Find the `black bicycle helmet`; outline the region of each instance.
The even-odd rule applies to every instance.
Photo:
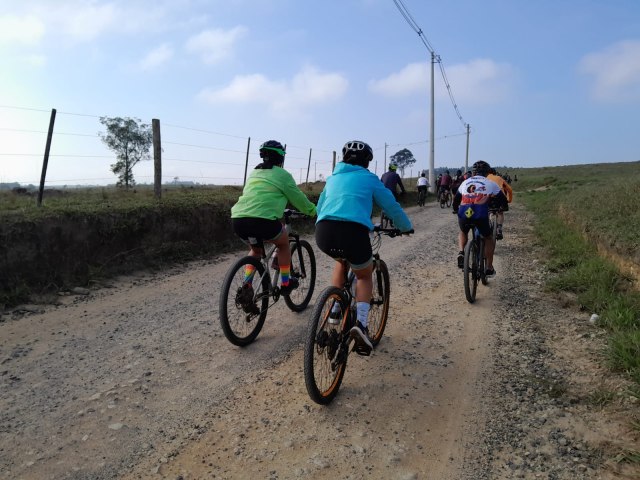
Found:
[[[373,152],[371,148],[367,143],[357,140],[353,140],[346,143],[343,147],[342,152],[343,162],[368,168],[370,162],[373,158]]]
[[[456,173],[457,176],[462,176],[462,172],[459,168]]]
[[[268,140],[261,145],[259,150],[260,156],[264,161],[266,163],[272,165],[279,166],[283,165],[286,152],[285,152],[284,147],[280,142],[273,140]]]
[[[476,162],[475,162],[472,167],[473,175],[478,175],[486,177],[488,175],[491,168],[489,164],[484,161],[480,160]]]

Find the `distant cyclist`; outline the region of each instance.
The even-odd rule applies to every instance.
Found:
[[[502,240],[503,238],[504,213],[510,209],[508,204],[512,202],[513,194],[513,190],[507,181],[497,173],[495,168],[491,168],[490,173],[487,178],[495,182],[501,189],[507,200],[507,203],[501,206],[495,205],[497,225],[496,240]]]
[[[382,183],[391,191],[396,199],[398,198],[398,195],[396,187],[399,186],[403,195],[405,193],[405,189],[400,176],[397,172],[397,165],[391,163],[389,166],[388,171],[383,174],[381,178]]]
[[[456,196],[455,195],[457,192],[459,187],[464,180],[465,179],[461,170],[459,168],[456,173],[456,175],[453,179],[452,186],[451,184],[452,195]]]
[[[426,177],[426,176],[425,172],[423,172],[417,181],[417,187],[418,195],[423,191],[426,198],[427,191],[429,187],[429,183]]]
[[[440,191],[440,195],[441,197],[443,193],[447,191],[451,191],[451,187],[453,180],[450,174],[449,170],[446,170],[444,174],[441,177],[439,181],[438,186]]]
[[[477,227],[481,235],[487,239],[492,235],[489,219],[489,203],[493,197],[498,205],[506,204],[507,200],[499,186],[494,182],[486,178],[491,168],[487,162],[481,160],[474,163],[472,168],[473,176],[463,182],[460,186],[453,202],[453,213],[457,213],[460,231],[458,237],[460,250],[457,259],[458,268],[463,268],[464,260],[464,250],[468,237],[468,233],[471,228]],[[487,260],[486,277],[492,277],[496,274],[493,264],[493,258],[495,246],[493,241],[486,241],[484,254]]]

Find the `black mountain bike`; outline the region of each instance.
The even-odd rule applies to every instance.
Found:
[[[332,286],[326,288],[318,298],[311,317],[304,350],[304,375],[306,387],[310,398],[318,404],[329,404],[337,394],[345,372],[347,361],[352,345],[350,330],[356,323],[355,274],[348,268],[343,288]],[[383,235],[394,237],[403,234],[396,228],[387,229],[375,226],[372,247],[374,253],[373,292],[368,320],[370,339],[374,347],[381,341],[386,325],[388,316],[390,295],[390,281],[388,269],[384,261],[380,258],[379,251]]]
[[[425,205],[426,201],[426,191],[425,189],[421,189],[418,193],[418,205],[421,207]]]
[[[279,284],[280,273],[277,263],[277,252],[274,244],[266,252],[262,239],[256,239],[254,246],[262,249],[262,258],[246,256],[238,260],[227,272],[220,291],[219,310],[219,319],[224,335],[232,344],[243,347],[254,341],[262,328],[269,308],[277,302],[281,296]],[[291,252],[290,277],[299,279],[299,287],[286,295],[282,295],[287,306],[294,312],[303,311],[309,304],[315,287],[316,271],[315,255],[311,245],[291,229],[290,223],[292,218],[304,216],[298,212],[287,209],[284,213],[285,227],[288,233]],[[250,279],[245,278],[245,272],[256,269]]]
[[[471,229],[471,233],[464,250],[464,265],[463,269],[464,275],[464,284],[466,300],[470,303],[474,303],[476,298],[477,286],[480,281],[483,285],[487,285],[488,281],[486,274],[486,270],[487,264],[484,252],[485,240],[475,226]],[[488,241],[493,241],[495,246],[496,224],[495,212],[490,217],[490,226],[492,234]]]
[[[448,190],[444,190],[441,194],[439,198],[440,206],[441,208],[445,208],[445,205],[447,208],[451,207],[452,203],[452,195],[450,191]]]

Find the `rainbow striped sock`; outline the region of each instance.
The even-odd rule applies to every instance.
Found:
[[[290,265],[280,265],[281,283],[282,286],[288,286],[289,284],[290,272]]]
[[[246,283],[251,282],[256,271],[256,267],[253,265],[246,265],[244,271],[244,283]]]

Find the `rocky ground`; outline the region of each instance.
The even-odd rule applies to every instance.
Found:
[[[544,292],[545,273],[541,248],[535,244],[529,215],[516,205],[508,215],[505,240],[499,243],[495,264],[498,275],[478,291],[478,300],[473,306],[464,300],[462,276],[455,266],[456,221],[448,211],[431,204],[423,209],[409,208],[417,233],[408,238],[385,239],[381,252],[391,271],[392,297],[389,321],[384,337],[372,357],[351,356],[340,394],[332,404],[323,408],[309,400],[303,380],[302,343],[310,310],[294,315],[281,301],[271,310],[257,342],[243,349],[232,346],[223,336],[217,320],[217,297],[222,278],[237,254],[192,263],[167,271],[117,279],[101,288],[60,297],[59,305],[25,306],[0,315],[0,477],[10,479],[210,479],[337,479],[615,479],[640,479],[639,458],[640,412],[626,382],[603,367],[605,333],[567,297],[554,297]],[[329,281],[331,261],[317,251],[319,273],[315,297]]]

